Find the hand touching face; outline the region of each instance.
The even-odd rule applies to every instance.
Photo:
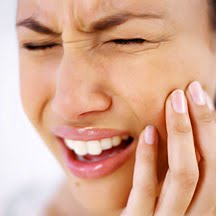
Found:
[[[168,155],[169,167],[159,198],[157,198],[158,186],[158,182],[156,168],[157,164],[158,136],[155,126],[147,126],[142,134],[141,133],[136,155],[136,160],[133,185],[126,208],[121,216],[147,216],[151,215],[160,216],[170,215],[181,216],[200,216],[204,215],[213,216],[216,214],[216,196],[214,192],[216,188],[216,129],[215,112],[213,102],[206,92],[204,92],[201,86],[198,82],[192,82],[189,86],[186,92],[186,98],[183,90],[175,90],[168,98],[166,102],[166,125],[168,136],[167,140],[168,148]]]
[[[121,168],[103,178],[91,181],[73,176],[63,161],[57,137],[51,132],[50,128],[61,125],[65,125],[71,128],[84,128],[88,127],[99,128],[108,128],[129,131],[137,140],[142,129],[149,124],[155,126],[159,135],[158,156],[158,180],[161,184],[168,168],[167,153],[167,137],[165,111],[165,103],[167,96],[176,88],[184,90],[191,81],[198,80],[202,83],[203,88],[213,97],[216,85],[214,35],[208,24],[209,18],[207,1],[169,0],[126,0],[122,1],[70,0],[48,0],[44,1],[34,0],[19,0],[17,16],[20,63],[20,80],[21,96],[24,109],[31,122],[68,175],[73,196],[85,207],[107,211],[107,209],[121,209],[126,205],[133,180],[133,173],[135,158],[135,150]],[[95,25],[99,20],[104,22]],[[133,13],[143,14],[138,16]],[[134,16],[128,16],[129,12]]]

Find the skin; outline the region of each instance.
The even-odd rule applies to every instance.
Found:
[[[185,215],[187,208],[191,206],[189,211],[191,215],[199,215],[201,211],[213,216],[215,197],[210,197],[204,205],[200,205],[210,191],[214,190],[216,186],[207,183],[214,181],[215,175],[199,175],[198,164],[195,155],[195,148],[199,153],[201,158],[201,173],[214,173],[216,157],[209,158],[210,153],[215,151],[213,144],[215,142],[213,114],[206,106],[198,107],[194,105],[187,89],[190,83],[195,80],[199,81],[212,101],[214,96],[216,83],[215,60],[215,36],[209,24],[207,1],[193,0],[189,1],[167,0],[127,0],[123,1],[83,0],[48,0],[44,1],[36,0],[19,0],[17,14],[17,22],[34,15],[38,15],[38,20],[58,32],[62,33],[61,37],[54,38],[50,36],[39,34],[23,27],[16,28],[20,47],[20,77],[21,97],[25,113],[52,153],[63,167],[67,176],[67,180],[49,208],[50,215],[102,215],[119,215],[126,206],[125,215],[153,215],[157,195],[160,197],[155,215]],[[83,127],[114,128],[129,131],[137,141],[137,145],[140,151],[135,151],[129,160],[125,164],[112,174],[96,180],[81,179],[71,174],[63,162],[62,156],[58,147],[56,138],[51,132],[51,128],[58,125],[67,125],[73,127]],[[88,33],[89,27],[94,20],[123,9],[139,12],[154,12],[163,16],[161,19],[133,19],[117,27],[112,28],[106,31]],[[176,114],[171,107],[170,96],[175,89],[181,89],[186,92],[190,114]],[[154,145],[146,145],[140,135],[143,130],[148,125],[154,125],[156,129],[155,133],[156,140]],[[22,47],[26,43],[49,43],[51,42],[63,44],[43,51],[30,51]],[[112,42],[104,43],[117,38],[135,38],[138,37],[149,41],[143,44],[121,45],[116,45]],[[159,193],[166,175],[166,181],[168,186]],[[187,163],[176,159],[184,156],[188,159]],[[198,199],[192,201],[193,194]],[[180,202],[176,197],[184,197]],[[196,186],[202,189],[195,191]],[[203,137],[199,134],[209,134]]]

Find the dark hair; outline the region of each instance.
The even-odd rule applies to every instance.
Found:
[[[209,1],[210,9],[209,8],[210,12],[210,19],[213,30],[216,30],[216,0],[207,0]]]

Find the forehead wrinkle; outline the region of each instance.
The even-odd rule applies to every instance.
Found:
[[[81,0],[77,1],[71,1],[72,3],[68,7],[68,2],[65,6],[65,20],[64,24],[70,28],[75,27],[75,29],[84,32],[90,32],[91,27],[97,20],[101,20],[105,17],[110,17],[115,14],[132,14],[133,12],[136,14],[146,13],[147,14],[163,14],[164,10],[164,7],[159,7],[161,6],[155,3],[159,2],[157,0],[153,0],[149,3],[148,1],[142,0],[136,0],[136,4],[131,0],[120,2],[116,2],[116,0]],[[120,24],[122,22],[119,18]],[[164,3],[168,0],[164,0]]]
[[[96,20],[100,19],[105,13],[109,13],[117,8],[114,3],[116,1],[110,0],[80,0],[78,1],[70,1],[70,5],[68,5],[68,1],[65,5],[64,10],[65,18],[65,22],[66,26],[69,22],[71,27],[73,23],[76,27],[81,27],[81,29],[83,29],[89,24],[87,23],[92,23]]]
[[[100,14],[106,12],[107,12],[114,8],[112,4],[113,1],[109,0],[81,0],[77,1],[71,1],[70,5],[66,4],[65,3],[64,12],[65,15],[64,24],[72,26],[73,23],[76,27],[81,27],[81,29],[86,28],[84,27],[88,25],[85,19],[86,17],[88,21],[88,23],[92,22],[96,19],[100,18]]]

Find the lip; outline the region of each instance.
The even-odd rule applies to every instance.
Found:
[[[116,136],[121,136],[126,135],[130,136],[130,134],[126,131],[119,130],[115,129],[91,128],[72,128],[68,126],[59,126],[51,129],[52,132],[55,136],[60,137],[64,139],[77,140],[85,141],[98,140],[106,138],[110,138]]]
[[[129,146],[114,156],[97,162],[89,162],[89,163],[81,161],[76,159],[76,157],[75,153],[67,148],[65,143],[63,139],[59,138],[58,138],[60,142],[63,154],[63,159],[66,165],[72,173],[74,175],[80,178],[87,179],[96,179],[101,178],[110,174],[114,172],[118,169],[125,163],[127,162],[132,155],[135,150],[135,138],[133,141]]]

